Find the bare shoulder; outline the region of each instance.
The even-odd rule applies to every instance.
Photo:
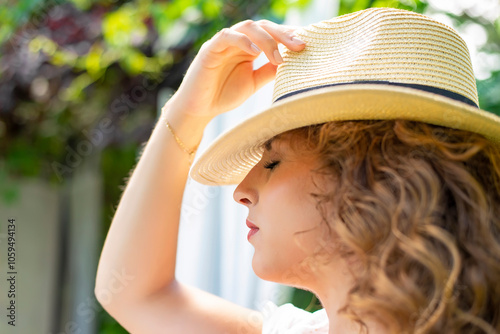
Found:
[[[121,325],[131,333],[143,334],[168,333],[202,333],[206,334],[213,333],[239,333],[258,334],[262,333],[262,316],[260,312],[243,307],[194,287],[175,282],[166,289],[132,303],[126,303],[107,310]]]

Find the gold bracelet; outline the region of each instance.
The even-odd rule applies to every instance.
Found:
[[[185,146],[177,135],[176,135],[171,126],[165,118],[165,122],[166,126],[169,130],[173,136],[180,147],[184,152],[188,153],[189,157],[189,164],[191,164],[198,148],[199,144],[195,146],[192,150],[190,150]]]

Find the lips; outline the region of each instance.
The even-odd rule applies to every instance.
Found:
[[[250,241],[250,238],[254,235],[259,231],[259,228],[254,224],[248,220],[246,220],[246,224],[250,229],[250,230],[247,236],[248,241]]]
[[[246,225],[250,228],[252,229],[256,228],[254,229],[259,229],[257,226],[247,219],[246,221]]]

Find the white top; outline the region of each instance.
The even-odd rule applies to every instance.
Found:
[[[283,305],[278,307],[273,302],[267,302],[262,311],[264,318],[263,329],[262,334],[327,334],[329,326],[328,318],[325,309],[322,309],[311,313],[296,307],[289,303]]]

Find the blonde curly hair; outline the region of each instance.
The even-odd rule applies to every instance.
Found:
[[[362,319],[372,317],[386,325],[390,333],[500,333],[500,146],[475,133],[405,120],[384,120],[380,121],[347,121],[319,124],[289,131],[290,136],[306,139],[291,142],[307,143],[307,150],[320,158],[321,166],[316,172],[332,177],[335,181],[331,189],[313,195],[335,242],[340,243],[341,254],[346,258],[355,256],[362,269],[354,271],[356,284],[349,292],[348,302],[341,311],[365,327]]]

